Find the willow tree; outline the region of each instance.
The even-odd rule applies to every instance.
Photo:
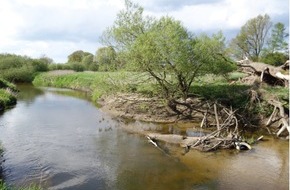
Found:
[[[168,100],[168,105],[176,104],[180,98],[185,99],[189,96],[191,92],[190,88],[196,77],[209,73],[213,73],[220,74],[228,72],[232,69],[232,65],[227,60],[224,55],[224,39],[223,34],[219,33],[210,37],[206,35],[195,36],[184,27],[181,22],[167,16],[157,19],[143,16],[143,8],[126,0],[126,8],[119,13],[113,26],[106,31],[104,35],[105,39],[110,39],[110,45],[115,45],[119,55],[130,65],[140,71],[146,71],[149,75],[155,79],[161,90],[161,95]]]

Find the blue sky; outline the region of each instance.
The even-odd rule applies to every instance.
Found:
[[[99,37],[106,28],[112,25],[117,14],[124,6],[124,0],[0,0],[0,53],[12,53],[29,56],[35,58],[45,55],[51,58],[56,62],[66,62],[68,55],[77,50],[82,50],[90,52],[94,54],[98,48],[103,46],[99,42]],[[185,0],[132,0],[145,8],[145,14],[151,15],[158,17],[165,15],[171,16],[179,20],[191,31],[195,33],[205,32],[210,34],[222,30],[228,40],[234,37],[246,21],[260,14],[269,14],[273,22],[282,22],[289,28],[289,0]]]

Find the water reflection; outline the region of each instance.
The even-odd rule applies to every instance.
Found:
[[[235,150],[231,151],[222,151],[211,153],[203,153],[193,150],[184,155],[180,147],[164,143],[159,144],[163,151],[151,145],[144,136],[134,133],[142,131],[157,131],[162,133],[185,134],[197,135],[201,133],[186,125],[158,125],[139,122],[128,123],[114,119],[99,110],[91,103],[85,100],[85,96],[81,99],[70,96],[74,91],[48,88],[49,89],[35,89],[30,86],[22,86],[20,97],[17,106],[0,116],[0,138],[5,148],[4,157],[5,161],[3,165],[5,179],[9,184],[18,185],[28,184],[34,182],[50,189],[122,189],[126,190],[135,189],[251,189],[258,187],[262,189],[288,189],[289,165],[288,142],[280,141],[270,138],[267,142],[262,142],[255,146],[253,150],[240,153]]]
[[[34,101],[37,96],[40,96],[44,94],[44,91],[38,88],[34,88],[33,85],[23,83],[25,84],[19,84],[18,83],[17,88],[20,92],[17,97],[18,100],[21,100],[28,105]],[[25,91],[25,93],[20,93],[23,91]]]

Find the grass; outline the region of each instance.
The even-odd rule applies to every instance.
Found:
[[[17,91],[16,88],[16,86],[11,83],[8,82],[2,79],[0,79],[0,111],[5,109],[11,106],[16,104],[16,97],[10,92],[14,92]]]
[[[34,85],[39,86],[49,86],[63,88],[67,88],[86,91],[91,92],[92,100],[95,101],[103,95],[110,94],[118,92],[137,92],[145,94],[151,94],[154,90],[154,85],[144,82],[149,79],[143,74],[131,72],[80,72],[63,74],[59,75],[54,75],[49,72],[47,73],[42,73],[36,76],[33,82]]]
[[[158,95],[158,89],[156,84],[143,73],[125,72],[85,72],[71,73],[56,75],[49,72],[47,73],[43,73],[39,75],[34,79],[33,84],[37,86],[50,86],[63,88],[67,88],[90,91],[93,99],[95,101],[103,95],[119,92],[135,92],[153,96]],[[220,76],[218,77],[214,75],[208,75],[204,77],[197,78],[196,83],[193,84],[190,90],[193,93],[207,100],[220,100],[222,101],[227,100],[228,103],[234,105],[234,107],[244,106],[244,105],[248,98],[247,94],[244,92],[250,87],[245,85],[229,85],[227,80],[236,80],[243,75],[240,73],[233,73],[228,76],[228,79]]]
[[[289,88],[281,87],[280,86],[272,87],[266,86],[263,88],[269,96],[270,95],[277,97],[280,100],[288,100],[289,103]]]
[[[221,102],[227,105],[229,105],[233,106],[233,108],[245,107],[249,99],[249,94],[248,96],[247,91],[250,87],[251,86],[243,85],[231,85],[224,83],[213,83],[209,84],[205,84],[207,85],[199,84],[195,84],[191,87],[191,91],[202,98],[208,100]]]
[[[90,91],[92,100],[95,101],[102,96],[108,94],[113,94],[119,92],[131,93],[132,92],[140,93],[145,95],[154,96],[158,96],[159,92],[157,85],[144,73],[124,72],[79,72],[56,75],[49,72],[47,73],[42,73],[36,77],[32,84],[39,86],[51,86],[55,87],[76,89]],[[233,109],[237,109],[244,115],[263,115],[268,116],[272,108],[264,101],[252,104],[250,101],[251,97],[250,92],[251,86],[242,84],[238,82],[239,78],[243,77],[246,75],[238,72],[234,72],[225,77],[213,75],[208,75],[197,78],[191,87],[190,92],[198,96],[203,99],[213,101],[217,101],[227,106],[231,106]],[[259,91],[263,92],[263,98],[265,94],[277,97],[285,102],[285,107],[289,106],[289,95],[288,88],[280,87],[270,87],[266,85],[262,85]],[[141,106],[139,110],[145,110],[146,108]],[[238,81],[235,83],[230,83],[233,81]]]
[[[17,188],[9,186],[4,182],[0,179],[0,190],[42,190],[42,188],[36,185],[30,185],[26,187],[21,187]]]

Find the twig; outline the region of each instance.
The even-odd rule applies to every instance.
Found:
[[[220,130],[219,119],[218,120],[217,107],[215,103],[214,106],[215,118],[216,120],[217,130]],[[218,135],[219,135],[219,134],[218,133]]]
[[[201,128],[203,128],[203,126],[206,120],[207,115],[207,111],[206,113],[205,111],[204,116],[200,125]]]
[[[271,122],[273,118],[276,114],[277,106],[275,106],[273,111],[267,123],[266,122],[266,126],[270,126],[269,125]]]

